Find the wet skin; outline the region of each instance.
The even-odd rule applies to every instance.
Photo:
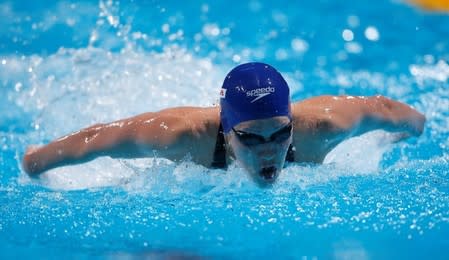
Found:
[[[230,131],[226,136],[227,143],[236,160],[247,172],[252,180],[253,180],[261,187],[266,187],[274,183],[283,167],[288,148],[292,141],[292,135],[286,140],[281,143],[270,141],[263,143],[250,146],[243,144],[239,139],[234,131]],[[268,140],[272,134],[277,132],[290,123],[290,118],[283,116],[281,117],[275,117],[267,119],[246,121],[239,124],[234,127],[235,130],[259,135],[265,137],[265,140]]]

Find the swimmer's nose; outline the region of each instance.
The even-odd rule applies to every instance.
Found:
[[[277,168],[273,166],[269,166],[271,167],[265,167],[260,170],[259,175],[266,181],[272,182],[276,179],[277,175]]]
[[[257,152],[258,157],[264,160],[273,160],[276,156],[278,154],[278,150],[275,149],[279,147],[268,147],[272,144],[267,144],[261,147],[260,146],[260,151]]]

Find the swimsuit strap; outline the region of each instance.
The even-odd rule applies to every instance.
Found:
[[[225,168],[227,167],[226,158],[226,149],[224,135],[222,124],[220,123],[219,129],[217,135],[214,153],[213,156],[213,160],[211,166],[213,168]]]
[[[223,129],[222,125],[220,123],[219,129],[217,135],[214,153],[213,156],[213,160],[211,164],[212,169],[213,168],[225,168],[227,167],[226,158],[226,148]],[[294,162],[295,160],[295,149],[292,144],[290,144],[285,158],[286,162]]]
[[[285,161],[288,162],[294,162],[295,160],[295,149],[296,151],[295,147],[291,144],[290,143],[286,156]]]

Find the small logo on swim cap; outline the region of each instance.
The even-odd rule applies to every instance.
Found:
[[[264,88],[260,88],[256,89],[246,92],[247,97],[257,97],[250,102],[251,103],[253,103],[258,100],[275,92],[275,88],[271,87],[268,87]]]
[[[220,93],[220,98],[225,98],[227,89],[221,88]]]

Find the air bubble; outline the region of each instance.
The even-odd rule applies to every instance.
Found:
[[[379,33],[376,27],[370,26],[366,28],[364,34],[367,39],[371,41],[378,41],[380,36],[379,37]]]

